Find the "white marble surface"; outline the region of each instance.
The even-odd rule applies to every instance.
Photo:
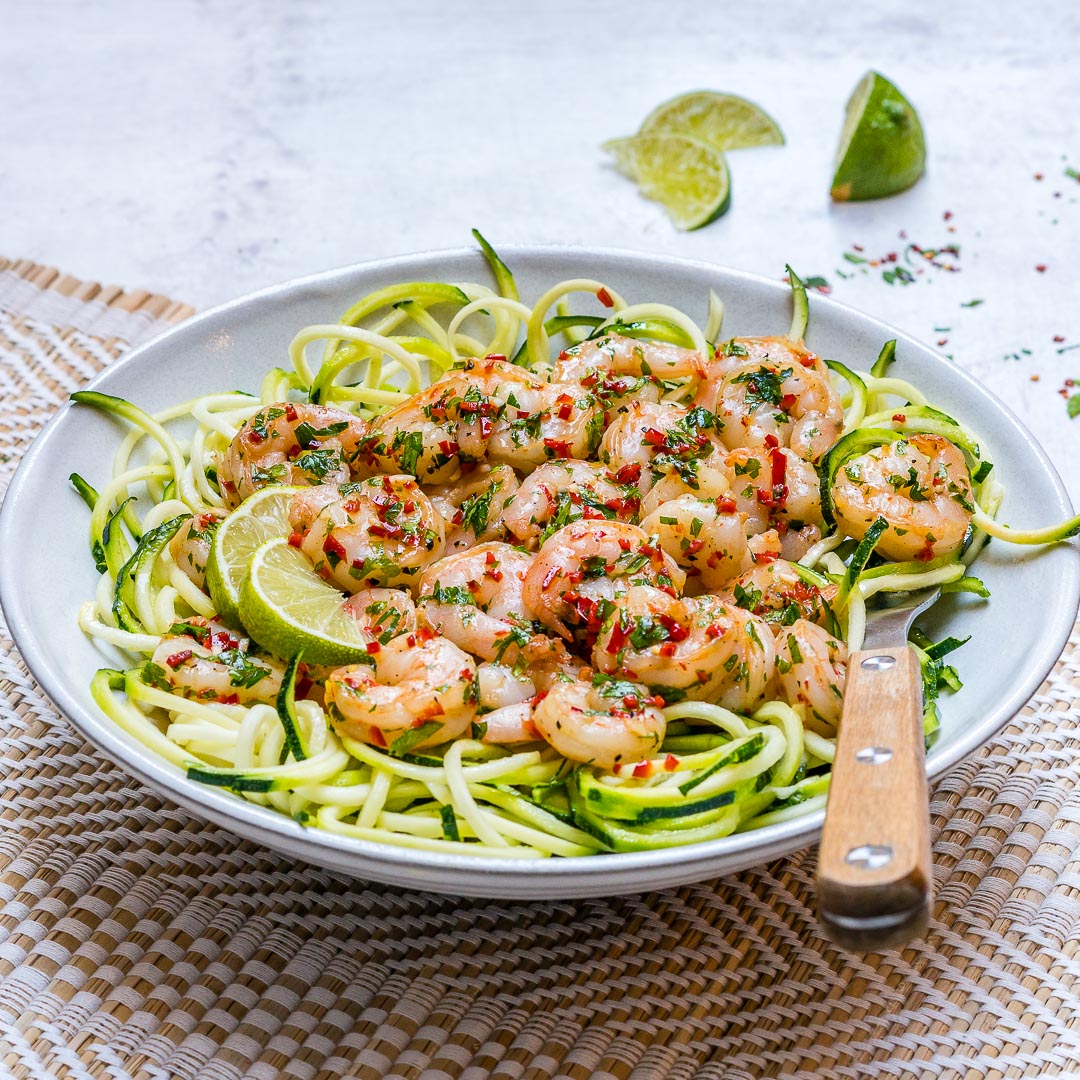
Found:
[[[494,241],[573,242],[685,254],[778,277],[788,260],[804,274],[824,274],[837,297],[936,343],[1002,395],[1040,436],[1080,503],[1080,419],[1070,422],[1058,391],[1066,377],[1080,377],[1080,342],[1080,184],[1063,174],[1067,163],[1080,168],[1076,118],[1080,102],[1080,7],[1070,0],[1027,3],[1019,21],[1006,5],[977,0],[914,0],[898,5],[784,3],[619,2],[520,4],[483,0],[465,4],[159,0],[156,4],[59,0],[50,4],[0,3],[0,252],[54,264],[80,276],[157,290],[205,306],[298,274],[403,251],[462,245],[475,224]],[[609,167],[597,146],[607,136],[630,132],[658,100],[696,86],[738,91],[767,107],[788,134],[787,147],[732,154],[733,207],[723,219],[698,233],[680,234]],[[892,77],[920,109],[929,142],[928,175],[909,193],[873,204],[832,206],[826,192],[845,99],[861,74],[873,65]],[[903,249],[900,230],[922,246],[960,245],[959,273],[929,270],[910,286],[888,286],[877,271],[842,281],[843,253],[860,243],[869,257]]]

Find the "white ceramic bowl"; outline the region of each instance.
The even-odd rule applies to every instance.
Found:
[[[93,409],[63,408],[32,446],[16,474],[0,515],[0,594],[13,636],[32,672],[59,708],[105,755],[152,788],[208,820],[295,857],[361,878],[453,894],[522,899],[566,898],[634,892],[718,876],[803,848],[819,838],[823,813],[702,844],[660,851],[526,862],[419,852],[338,837],[301,826],[283,815],[197,783],[126,736],[96,709],[88,689],[94,671],[108,661],[76,627],[77,609],[93,592],[97,577],[87,547],[87,511],[66,480],[73,470],[97,484],[107,475],[120,428]],[[89,385],[156,410],[197,394],[234,387],[256,391],[267,368],[288,365],[286,348],[297,330],[310,323],[333,322],[356,297],[380,286],[407,280],[488,281],[480,253],[471,250],[430,253],[361,264],[273,287],[206,312],[129,353]],[[928,756],[928,774],[938,776],[991,738],[1032,695],[1058,656],[1074,623],[1080,591],[1080,553],[1074,543],[1031,551],[993,541],[976,565],[994,595],[988,603],[965,596],[947,597],[924,623],[933,634],[973,635],[956,659],[966,686],[942,702],[943,728]],[[1001,519],[1023,527],[1052,523],[1073,513],[1059,479],[1033,436],[980,384],[931,349],[885,324],[813,294],[808,341],[816,353],[867,369],[886,338],[898,338],[896,373],[918,384],[930,399],[977,430],[1007,492]],[[632,302],[652,300],[676,305],[704,324],[707,290],[714,287],[726,303],[724,336],[782,333],[790,321],[789,289],[781,283],[697,262],[621,251],[509,246],[502,251],[525,298],[535,298],[559,279],[585,276],[607,281]]]

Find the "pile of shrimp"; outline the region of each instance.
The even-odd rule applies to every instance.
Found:
[[[500,746],[547,744],[566,760],[616,774],[656,756],[666,737],[666,706],[701,701],[746,715],[770,700],[789,704],[812,732],[834,737],[841,710],[848,650],[830,605],[837,585],[810,581],[796,564],[821,542],[825,527],[817,465],[844,430],[844,410],[824,362],[801,342],[783,337],[735,338],[710,352],[611,332],[566,349],[543,378],[496,355],[462,361],[404,401],[369,419],[335,407],[280,400],[249,416],[215,465],[224,508],[192,517],[170,542],[176,564],[201,591],[212,534],[226,514],[268,483],[301,486],[291,503],[289,540],[310,562],[313,572],[337,587],[367,642],[363,661],[331,669],[304,668],[297,693],[323,707],[338,737],[383,750],[405,736],[412,751],[443,746],[465,737]],[[919,433],[846,460],[831,496],[835,518],[845,535],[859,539],[878,518],[887,521],[877,550],[888,559],[930,561],[958,553],[970,527],[971,479],[962,453],[944,437]],[[152,657],[171,692],[217,703],[274,703],[283,666],[211,618],[193,618],[161,639]]]

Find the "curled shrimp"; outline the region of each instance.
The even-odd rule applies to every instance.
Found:
[[[603,465],[578,459],[543,464],[525,479],[515,497],[502,513],[502,520],[517,540],[528,546],[538,545],[548,529],[565,525],[582,518],[631,520],[636,516],[640,503],[640,493],[632,483],[622,483]]]
[[[478,657],[512,665],[522,661],[532,663],[564,651],[562,646],[533,628],[532,617],[523,599],[524,583],[534,557],[503,543],[489,542],[442,558],[428,567],[419,580],[420,611],[430,625],[461,648]]]
[[[831,493],[839,526],[852,537],[862,538],[875,518],[882,517],[889,523],[878,542],[877,551],[891,559],[926,561],[955,554],[963,547],[971,523],[974,503],[969,472],[961,450],[941,435],[915,434],[849,459],[838,472]]]
[[[695,350],[653,340],[640,340],[613,333],[607,333],[600,337],[587,340],[564,351],[555,362],[552,374],[552,382],[582,381],[592,374],[611,372],[616,375],[657,379],[700,378],[705,369],[704,358]]]
[[[605,680],[594,686],[591,680],[577,679],[555,683],[538,700],[533,710],[532,721],[542,738],[567,759],[593,765],[609,772],[624,763],[644,760],[654,755],[663,741],[666,730],[664,714],[654,703],[646,701],[644,687],[641,696],[627,692],[626,685]]]
[[[281,484],[298,486],[340,483],[349,480],[351,464],[366,433],[366,425],[357,417],[336,408],[301,403],[279,402],[264,407],[244,423],[222,457],[218,472],[219,486],[228,506],[233,509],[254,492],[270,484]]]
[[[176,564],[199,589],[204,589],[206,567],[214,534],[224,518],[217,512],[205,512],[194,516],[182,524],[169,543],[169,550]]]
[[[723,361],[715,365],[699,387],[694,399],[695,403],[713,411],[723,424],[720,436],[727,448],[789,446],[799,457],[816,462],[842,433],[843,411],[840,398],[829,378],[828,371],[817,357],[783,339],[742,339],[769,342],[768,348],[747,349],[739,364],[729,366]]]
[[[789,625],[797,619],[804,619],[824,626],[829,620],[829,605],[838,591],[838,585],[831,583],[820,585],[811,580],[804,580],[808,575],[790,562],[782,558],[750,568],[730,585],[730,590],[724,594],[724,598],[773,624]]]
[[[509,466],[490,466],[485,464],[453,483],[430,487],[425,491],[446,523],[446,547],[448,552],[466,550],[477,543],[505,539],[507,532],[505,517],[508,508],[515,501],[519,488],[518,478]]]
[[[724,467],[728,471],[731,493],[738,510],[746,514],[747,531],[756,535],[775,528],[780,538],[783,557],[796,562],[820,538],[823,524],[819,480],[815,468],[787,447],[757,448],[740,448],[729,452],[724,459]]]
[[[611,601],[635,585],[647,584],[675,592],[684,587],[685,575],[675,562],[641,529],[631,524],[613,521],[596,522],[582,520],[558,530],[544,542],[526,574],[522,595],[527,609],[546,626],[569,640],[576,636],[585,640],[599,631],[608,613]]]
[[[248,642],[222,626],[199,618],[193,618],[173,628],[176,632],[163,637],[153,653],[151,663],[156,667],[155,675],[163,683],[162,688],[180,692],[183,696],[197,700],[225,704],[235,704],[253,701],[273,703],[281,686],[282,671],[276,664],[250,655],[247,650]]]
[[[447,639],[424,631],[397,636],[370,655],[371,664],[356,664],[333,670],[326,679],[325,692],[328,714],[337,734],[379,747],[388,747],[408,733],[432,724],[432,728],[410,747],[416,749],[438,745],[457,738],[468,730],[476,714],[477,690],[475,661]]]
[[[411,584],[426,565],[439,557],[444,549],[443,520],[412,476],[378,476],[321,491],[298,493],[290,504],[290,519],[302,550],[320,575],[349,593],[373,586],[393,587]]]
[[[614,470],[640,468],[639,488],[646,493],[664,477],[677,477],[683,491],[697,490],[700,485],[699,473],[703,467],[719,460],[723,447],[717,435],[721,424],[709,410],[697,406],[690,408],[665,401],[653,402],[632,402],[619,411],[608,426],[600,445],[600,460]]]
[[[781,695],[789,704],[806,706],[811,717],[818,720],[830,730],[835,728],[842,711],[844,683],[846,678],[847,648],[845,643],[832,636],[823,627],[800,618],[790,626],[777,631],[778,652],[776,661]]]
[[[533,702],[537,689],[529,675],[502,664],[484,662],[478,666],[479,705],[477,719],[474,723],[474,732],[485,742],[495,744],[510,744],[538,740],[540,737],[532,721]]]
[[[724,500],[704,500],[691,493],[685,493],[660,505],[642,520],[641,527],[651,535],[657,536],[661,547],[687,574],[687,589],[694,591],[716,591],[751,565],[751,555],[744,523],[745,515],[731,510],[721,510]]]
[[[490,358],[482,360],[467,360],[373,422],[370,435],[362,444],[360,459],[366,468],[388,472],[410,473],[426,484],[451,484],[488,457],[493,435],[540,411],[549,385],[506,361]]]
[[[676,699],[710,700],[741,712],[752,708],[761,701],[774,673],[775,646],[772,633],[765,622],[713,596],[677,599],[659,590],[637,586],[616,601],[614,611],[598,637],[593,652],[594,665],[607,675],[639,681]]]

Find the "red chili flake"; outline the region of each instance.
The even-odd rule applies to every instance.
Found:
[[[559,572],[558,566],[552,566],[545,575],[541,583],[542,590],[548,589]]]
[[[792,408],[796,402],[796,396],[790,393],[782,396],[780,404],[782,410],[786,411]]]
[[[239,703],[239,697],[237,693],[233,693],[226,695],[217,695],[215,701],[220,704],[234,705]]]
[[[1030,377],[1030,381],[1037,382],[1039,381],[1040,377],[1038,374],[1032,374]]]
[[[619,546],[622,551],[629,551],[631,548],[631,543],[629,539],[625,537],[621,537],[618,541]]]
[[[596,296],[600,303],[607,308],[611,308],[614,307],[614,301],[607,289],[603,287],[597,291]]]
[[[460,467],[463,474],[471,474],[477,467],[477,462],[473,461],[460,461]]]
[[[779,441],[777,437],[771,434],[767,434],[764,439],[765,446],[770,449],[776,449],[779,445]]]
[[[553,452],[555,456],[562,459],[568,459],[571,455],[571,449],[569,440],[564,440],[549,438],[544,438],[543,443],[544,447]]]
[[[366,650],[368,654],[374,655],[380,653],[381,646],[378,641],[373,641],[366,644]]]
[[[407,638],[407,645],[411,648],[415,647],[416,643],[416,634],[409,634]]]
[[[855,251],[860,252],[864,250],[863,246],[858,244],[853,244],[852,246]]]
[[[719,512],[724,513],[733,513],[736,509],[736,502],[732,496],[726,494],[716,498],[716,505]]]
[[[698,553],[704,546],[704,540],[696,539],[689,542],[686,550],[686,554],[691,556]]]
[[[948,221],[952,219],[953,215],[951,211],[946,210],[943,215],[943,220]]]
[[[285,410],[285,415],[288,422],[294,422],[298,419],[298,414],[294,404],[287,404]]]
[[[188,660],[192,657],[193,653],[192,649],[186,649],[173,654],[166,658],[166,663],[171,669],[176,670]]]
[[[370,727],[370,738],[372,744],[378,747],[385,748],[387,744],[385,736],[381,729],[374,727]]]
[[[616,483],[624,484],[636,483],[640,478],[641,472],[641,465],[637,463],[622,465],[615,475]]]
[[[937,344],[939,346],[943,346],[947,344],[948,338],[941,338],[943,339],[938,339]]]
[[[635,694],[626,694],[622,699],[624,706],[628,709],[638,709],[640,706],[639,697]]]
[[[227,491],[231,493],[236,493],[237,489],[236,485],[234,482],[226,480],[222,482],[222,487]]]
[[[492,361],[506,361],[508,357],[504,354],[499,354],[493,353],[486,355],[485,360]]]
[[[1042,181],[1044,177],[1044,174],[1040,172],[1036,172],[1034,175],[1034,179],[1037,181]]]
[[[679,763],[679,759],[669,752],[664,760],[663,767],[665,771],[672,772],[677,770]]]
[[[656,619],[668,634],[670,640],[674,642],[680,642],[686,639],[689,635],[689,630],[672,617],[665,614],[657,614]]]
[[[480,430],[482,438],[486,439],[490,437],[493,431],[493,423],[491,419],[487,417],[482,417],[480,421]]]
[[[778,449],[773,449],[771,456],[771,477],[773,486],[784,485],[786,478],[786,468],[787,460],[783,452]]]
[[[926,562],[932,560],[934,557],[934,553],[933,544],[928,541],[922,549],[914,555],[917,560]]]
[[[338,539],[331,534],[324,541],[322,548],[324,553],[336,555],[341,560],[345,560],[347,555],[345,548]]]
[[[664,445],[666,441],[666,435],[655,428],[649,428],[644,430],[643,434],[644,440],[648,445],[659,447]]]
[[[1053,340],[1056,343],[1061,343],[1065,341],[1065,337],[1062,335],[1054,335]]]
[[[1039,264],[1035,266],[1036,272],[1043,273],[1047,270],[1047,264]]]
[[[256,431],[252,430],[247,435],[247,441],[253,445],[258,445],[265,441],[263,436]]]
[[[429,627],[426,626],[419,629],[417,633],[422,644],[432,640],[436,636],[434,631]]]
[[[625,644],[629,636],[627,632],[623,627],[621,617],[614,620],[609,640],[605,648],[605,652],[611,655],[617,654]]]
[[[764,551],[752,555],[753,563],[760,565],[767,564],[773,562],[779,557],[779,553],[771,551]]]
[[[664,657],[669,658],[674,656],[676,649],[675,644],[671,642],[665,642],[659,646],[659,654]]]
[[[303,535],[295,532],[290,534],[288,541],[289,546],[298,548],[301,547],[303,539]]]
[[[892,415],[892,421],[899,423],[906,423],[906,416],[903,412],[899,412]]]
[[[647,760],[635,766],[633,770],[633,776],[636,778],[647,778],[652,775],[653,768],[651,762]]]
[[[458,443],[446,440],[441,440],[438,445],[440,450],[445,456],[450,457],[457,455],[459,448]]]

